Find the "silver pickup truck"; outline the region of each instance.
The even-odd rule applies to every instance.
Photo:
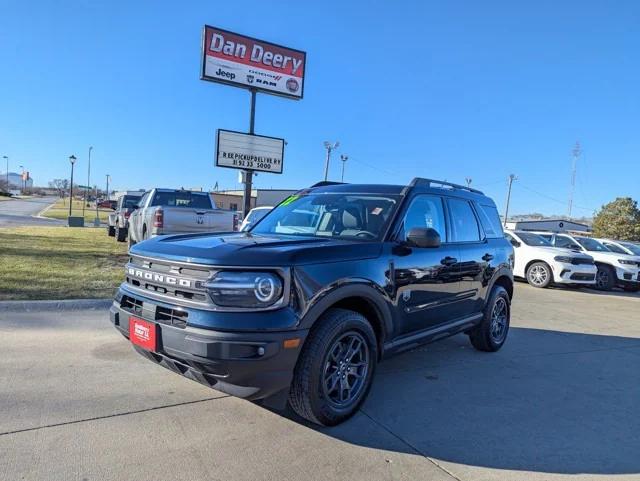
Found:
[[[134,192],[136,191],[124,193],[118,197],[115,211],[109,214],[107,230],[109,236],[115,236],[116,240],[123,243],[127,238],[127,231],[129,222],[129,218],[131,214],[137,207],[144,192]]]
[[[147,192],[142,196],[137,209],[129,216],[128,238],[129,246],[141,241],[158,235],[184,233],[207,232],[229,232],[238,230],[238,215],[233,212],[215,208],[210,195],[205,192],[157,188]]]

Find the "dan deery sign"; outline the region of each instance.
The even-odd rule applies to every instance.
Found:
[[[284,139],[250,134],[226,130],[218,129],[216,145],[216,166],[246,170],[260,171],[281,174],[283,169]]]
[[[203,44],[202,79],[212,81],[220,82],[244,88],[252,88],[269,93],[299,99],[303,98],[306,53],[301,51],[281,46],[223,30],[215,27],[205,26],[203,34]]]

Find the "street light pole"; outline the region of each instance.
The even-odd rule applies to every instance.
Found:
[[[8,193],[10,189],[9,182],[9,157],[5,155],[5,156],[2,157],[6,160],[6,185],[7,191]]]
[[[348,156],[343,154],[342,153],[340,158],[342,162],[342,169],[341,178],[341,182],[344,182],[344,174],[346,161],[348,160]]]
[[[506,227],[508,216],[509,207],[513,181],[518,179],[516,175],[512,174],[510,174],[508,180],[508,192],[505,211],[504,220],[504,226]]]
[[[23,165],[19,165],[19,167],[21,170],[21,180],[24,176],[24,167]],[[18,187],[21,188],[22,194],[24,193],[23,190],[24,190],[19,183]]]
[[[85,193],[83,205],[83,217],[85,212],[85,207],[88,201],[88,195],[90,187],[90,174],[91,156],[91,152],[93,148],[94,147],[90,146],[88,152],[88,172],[87,183],[85,187]]]
[[[325,141],[324,146],[327,150],[325,165],[324,180],[327,181],[328,179],[328,175],[329,167],[331,152],[339,147],[339,141],[337,141],[332,145],[329,141]]]
[[[106,174],[106,199],[108,202],[109,198],[109,187],[110,175],[108,174]]]
[[[71,164],[71,174],[70,185],[69,206],[69,217],[73,216],[72,215],[73,190],[73,181],[74,165],[76,161],[76,157],[72,154],[69,158],[69,160]]]

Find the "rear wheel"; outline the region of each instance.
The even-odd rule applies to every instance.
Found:
[[[130,248],[137,243],[133,240],[130,231],[128,231],[127,242],[128,240],[128,247]]]
[[[352,416],[366,397],[370,388],[377,361],[378,352],[375,334],[367,319],[357,312],[343,309],[331,309],[322,316],[306,341],[295,369],[289,396],[289,403],[295,412],[305,419],[318,424],[328,426],[336,425]]]
[[[108,236],[112,237],[115,236],[115,228],[112,226],[107,226]]]
[[[127,229],[125,228],[116,227],[115,232],[115,236],[117,241],[120,242],[124,242],[127,238]]]
[[[549,266],[544,262],[535,262],[529,266],[526,273],[527,282],[534,287],[541,288],[546,288],[551,283],[553,275],[551,270]]]
[[[615,279],[616,275],[614,270],[611,266],[605,265],[597,265],[596,281],[595,285],[596,289],[604,291],[608,291],[612,290],[615,285]]]
[[[510,299],[506,290],[501,286],[494,286],[484,312],[483,318],[480,324],[471,329],[468,334],[472,345],[478,350],[482,351],[493,352],[497,351],[502,347],[506,340],[508,334],[510,323]]]

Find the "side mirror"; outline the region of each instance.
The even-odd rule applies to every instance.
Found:
[[[406,238],[407,244],[414,247],[427,248],[436,248],[441,246],[441,239],[439,233],[435,229],[431,228],[413,227],[408,233]]]
[[[521,245],[522,244],[518,241],[514,239],[513,239],[510,241],[511,243],[514,247],[520,247]]]

